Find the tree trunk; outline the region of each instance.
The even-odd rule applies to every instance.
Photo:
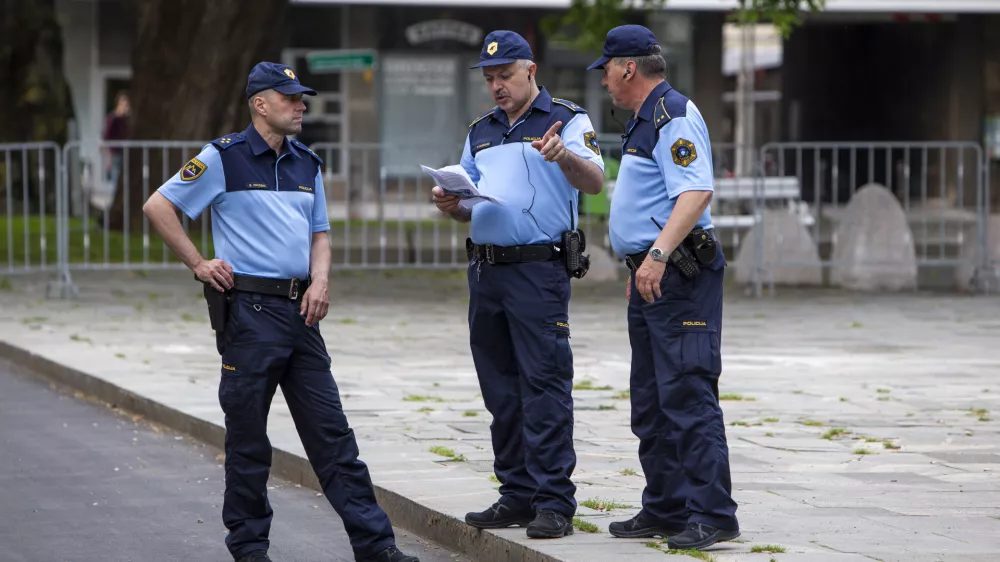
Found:
[[[251,3],[239,0],[145,0],[136,7],[136,41],[132,55],[133,75],[131,93],[132,110],[130,138],[136,140],[175,140],[207,142],[224,134],[244,129],[250,120],[244,94],[248,73],[255,64],[263,60],[278,62],[283,41],[287,0],[256,0]],[[144,156],[141,150],[130,150],[129,154],[128,197],[124,197],[125,183],[110,212],[109,221],[112,229],[121,230],[128,224],[130,232],[141,232],[142,217]],[[161,150],[150,150],[144,159],[149,171],[148,188],[151,193],[160,186]],[[169,159],[168,177],[184,163]],[[209,220],[204,214],[200,220]]]

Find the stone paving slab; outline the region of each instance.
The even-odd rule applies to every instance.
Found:
[[[997,560],[1000,535],[1000,298],[921,294],[883,295],[780,290],[778,297],[754,301],[730,289],[726,299],[721,386],[743,537],[712,550],[715,560],[907,560]],[[331,281],[331,313],[322,325],[346,410],[376,485],[426,511],[458,519],[495,501],[489,427],[468,348],[466,283],[461,275],[431,272],[335,274]],[[0,285],[0,341],[86,373],[216,426],[224,423],[216,395],[220,366],[198,286],[184,272],[90,272],[76,276],[81,295],[74,302],[44,300],[44,282],[21,276]],[[645,541],[613,539],[606,532],[608,522],[629,517],[638,509],[643,480],[630,427],[627,389],[630,359],[621,282],[611,285],[575,284],[570,316],[576,372],[575,398],[578,500],[612,501],[620,505],[609,512],[582,505],[577,516],[599,528],[557,541],[529,541],[519,528],[457,537],[455,548],[480,549],[483,559],[554,560],[659,560],[664,554]],[[279,390],[268,423],[273,445],[293,455],[305,455]],[[785,553],[750,552],[764,545],[779,545]],[[453,458],[430,451],[434,446],[450,449]],[[485,543],[482,534],[505,542]]]

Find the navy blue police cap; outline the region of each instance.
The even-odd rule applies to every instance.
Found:
[[[644,26],[631,24],[615,27],[608,32],[603,48],[602,56],[589,66],[588,70],[600,69],[613,58],[620,57],[634,57],[650,55],[653,47],[659,44],[651,31]]]
[[[501,65],[515,62],[520,59],[533,60],[533,54],[527,41],[520,35],[511,31],[500,30],[489,33],[486,37],[480,55],[480,62],[470,68],[476,68]]]
[[[260,62],[250,71],[246,91],[247,99],[260,92],[269,89],[273,89],[278,92],[287,95],[303,94],[310,95],[316,95],[315,91],[302,85],[291,68],[285,65],[268,62]]]

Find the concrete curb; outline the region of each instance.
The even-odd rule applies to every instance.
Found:
[[[74,368],[0,340],[0,358],[22,366],[32,373],[128,412],[143,416],[147,421],[162,425],[220,449],[224,448],[225,428],[169,407]],[[565,562],[562,558],[554,557],[488,531],[475,529],[456,517],[435,510],[376,484],[375,490],[380,506],[386,511],[394,525],[445,547],[483,562]],[[296,484],[321,492],[318,481],[307,459],[274,447],[272,458],[272,474]]]

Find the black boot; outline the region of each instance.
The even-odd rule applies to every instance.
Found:
[[[418,557],[407,555],[402,552],[395,546],[391,546],[373,556],[364,558],[356,558],[356,562],[419,562]]]
[[[626,521],[614,522],[609,525],[609,531],[611,535],[621,538],[653,538],[655,537],[666,538],[683,533],[686,529],[682,526],[674,527],[673,528],[662,525],[640,512],[634,517]]]
[[[272,562],[265,550],[255,550],[237,559],[236,558],[236,562]]]
[[[529,538],[559,538],[565,536],[572,535],[574,530],[571,518],[559,512],[548,509],[543,509],[538,512],[537,517],[528,525],[526,533]]]
[[[690,549],[699,550],[720,542],[732,540],[740,536],[740,530],[725,530],[706,524],[693,522],[688,524],[684,532],[668,539],[668,547],[671,549]]]
[[[531,522],[534,516],[533,512],[529,509],[525,508],[512,508],[498,501],[489,508],[481,512],[471,512],[466,514],[465,522],[471,526],[483,529],[491,529],[504,528],[512,526],[526,526]]]

